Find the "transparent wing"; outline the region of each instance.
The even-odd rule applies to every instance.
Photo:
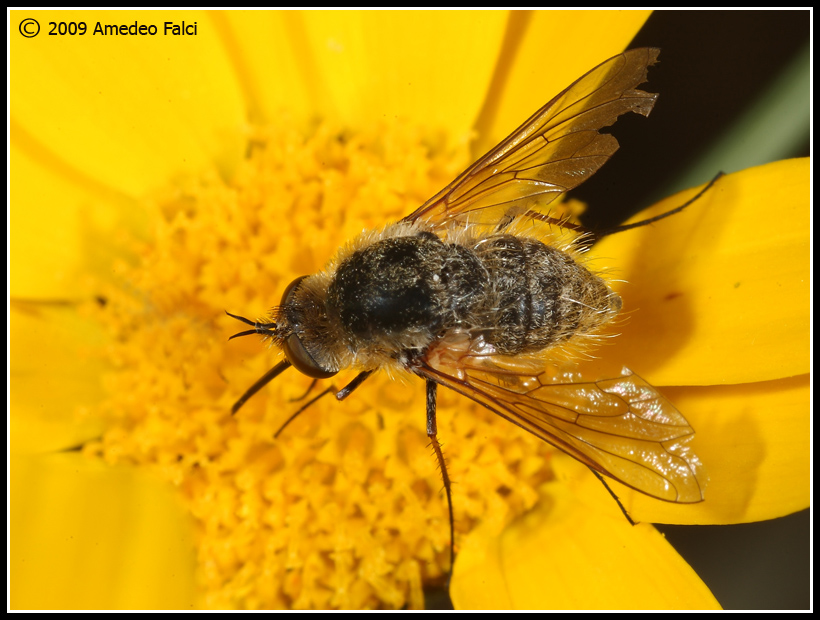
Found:
[[[465,171],[451,183],[404,220],[423,220],[435,227],[454,221],[466,224],[491,224],[546,205],[565,192],[577,186],[599,169],[619,147],[613,135],[598,133],[600,128],[613,124],[621,114],[631,111],[648,116],[658,96],[635,89],[646,80],[648,67],[655,63],[660,50],[653,48],[637,48],[611,58],[584,75],[543,107],[497,146]]]
[[[702,502],[707,477],[699,460],[688,446],[695,432],[683,416],[654,388],[638,376],[625,369],[622,376],[604,380],[573,382],[524,366],[520,361],[500,356],[463,356],[449,366],[436,353],[435,368],[428,357],[415,372],[472,399],[572,456],[592,468],[650,496],[666,501],[681,503]]]

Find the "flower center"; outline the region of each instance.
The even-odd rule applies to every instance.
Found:
[[[366,228],[377,228],[406,215],[458,174],[470,158],[465,149],[436,148],[417,131],[393,124],[364,134],[342,133],[322,124],[308,137],[282,127],[258,131],[249,142],[249,154],[229,182],[214,175],[171,190],[152,202],[154,229],[152,242],[140,247],[119,288],[106,291],[107,304],[97,310],[112,332],[109,355],[116,370],[107,378],[111,394],[104,407],[111,427],[95,451],[111,462],[128,462],[152,468],[177,486],[199,528],[199,579],[206,608],[318,608],[423,607],[423,585],[443,578],[449,569],[448,513],[435,460],[427,445],[423,381],[400,382],[378,372],[342,404],[329,395],[305,410],[276,440],[273,435],[305,401],[312,382],[291,368],[252,398],[233,418],[230,406],[282,356],[252,337],[227,342],[239,325],[224,312],[263,317],[294,278],[321,269],[339,246]],[[462,397],[439,390],[439,433],[453,480],[456,542],[480,521],[507,522],[535,504],[538,486],[550,478],[546,445]],[[353,377],[342,374],[332,380],[340,388]],[[308,399],[327,386],[314,387]]]

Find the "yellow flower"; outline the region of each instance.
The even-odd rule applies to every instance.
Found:
[[[630,282],[622,288],[624,307],[642,310],[627,323],[617,326],[622,333],[605,354],[638,369],[655,385],[688,385],[662,389],[698,431],[693,447],[708,468],[707,501],[694,505],[666,504],[612,484],[633,519],[646,523],[710,524],[742,523],[773,518],[805,508],[808,503],[808,353],[808,238],[799,229],[808,229],[807,193],[808,161],[791,159],[721,178],[713,190],[681,214],[652,225],[606,238],[595,250],[601,256],[625,257],[620,270]],[[547,597],[556,607],[669,608],[698,607],[708,604],[696,594],[700,585],[690,568],[658,557],[666,543],[651,527],[629,527],[614,509],[609,516],[588,507],[609,497],[573,462],[568,476],[577,486],[551,486],[551,503],[499,535],[481,540],[457,559],[452,595],[457,605],[464,600],[456,589],[482,576],[482,588],[466,590],[477,607],[524,608],[535,606],[536,594]],[[768,217],[775,203],[790,226],[761,236],[757,226]],[[666,211],[691,197],[691,190],[670,198],[641,214],[640,219]],[[590,600],[590,589],[603,588],[601,576],[609,577],[607,598]],[[478,567],[461,574],[459,563],[476,562]],[[549,550],[549,560],[530,551],[536,548]],[[777,313],[771,304],[772,291],[777,291]],[[594,555],[592,573],[582,566]],[[675,355],[664,355],[662,349],[672,348]],[[578,574],[597,576],[578,581]],[[623,581],[623,574],[641,577]]]
[[[310,385],[296,371],[274,382],[231,419],[229,405],[277,359],[252,339],[225,342],[236,326],[221,311],[264,314],[292,278],[320,268],[341,242],[408,213],[467,165],[471,128],[486,148],[587,69],[627,47],[646,13],[288,13],[48,13],[55,23],[86,24],[87,37],[12,39],[12,334],[11,605],[16,608],[421,607],[423,584],[442,580],[448,568],[447,512],[425,434],[422,387],[373,377],[341,406],[328,398],[308,409],[274,442],[272,434],[299,405],[293,403]],[[595,252],[630,283],[621,290],[627,308],[639,308],[604,353],[638,371],[663,388],[698,431],[695,447],[710,472],[707,501],[697,506],[668,505],[615,487],[633,517],[645,523],[737,523],[786,515],[808,506],[808,164],[792,160],[729,176],[686,212],[653,226],[608,238]],[[496,416],[440,391],[439,429],[453,478],[458,549],[451,594],[457,607],[715,607],[707,588],[650,525],[629,526],[603,488],[582,467]],[[186,35],[91,37],[98,24],[187,24]],[[543,74],[544,41],[554,50],[573,50]],[[790,224],[759,232],[772,213]],[[663,210],[686,200],[680,194],[655,208]]]

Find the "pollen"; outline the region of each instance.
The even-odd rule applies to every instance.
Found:
[[[253,130],[246,158],[231,175],[215,172],[180,183],[145,202],[152,224],[150,240],[133,241],[133,261],[114,265],[118,281],[99,285],[107,302],[91,309],[109,329],[107,399],[99,411],[109,424],[102,439],[85,447],[88,456],[150,469],[176,488],[196,527],[200,607],[212,609],[315,609],[424,608],[424,587],[444,583],[450,570],[448,510],[437,465],[426,435],[423,380],[376,373],[342,403],[329,394],[304,410],[276,439],[274,435],[306,401],[333,383],[338,390],[356,375],[341,374],[317,385],[290,368],[231,416],[231,405],[282,356],[255,337],[227,341],[241,326],[224,312],[265,317],[294,278],[318,271],[348,239],[406,216],[458,174],[470,160],[465,142],[449,146],[443,138],[398,124],[379,127],[368,133],[350,133],[322,123],[307,133],[281,127]],[[456,543],[481,521],[508,522],[535,505],[539,486],[550,479],[547,445],[455,393],[439,390],[438,428],[453,485]]]

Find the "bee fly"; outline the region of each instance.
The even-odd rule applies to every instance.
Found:
[[[637,90],[660,51],[655,48],[629,50],[598,65],[550,101],[499,144],[413,213],[381,230],[368,232],[338,254],[321,273],[295,279],[284,291],[281,303],[263,323],[229,315],[254,327],[233,337],[260,333],[284,350],[285,358],[249,389],[233,407],[235,413],[249,397],[290,366],[315,379],[328,378],[351,366],[361,373],[335,395],[341,401],[378,368],[402,369],[425,379],[427,388],[427,432],[441,468],[451,517],[451,557],[453,530],[450,484],[436,431],[436,391],[439,384],[472,399],[579,460],[597,474],[603,474],[652,497],[678,503],[701,502],[706,479],[699,460],[688,448],[694,432],[682,415],[651,386],[625,368],[621,375],[590,382],[570,382],[550,372],[551,352],[579,336],[592,335],[616,316],[623,302],[602,278],[590,272],[574,255],[545,243],[527,224],[535,220],[586,234],[586,243],[593,232],[542,213],[543,207],[596,172],[619,147],[615,137],[597,132],[628,111],[648,116],[658,95]],[[597,234],[609,234],[651,222],[683,209],[685,205],[655,218]]]

